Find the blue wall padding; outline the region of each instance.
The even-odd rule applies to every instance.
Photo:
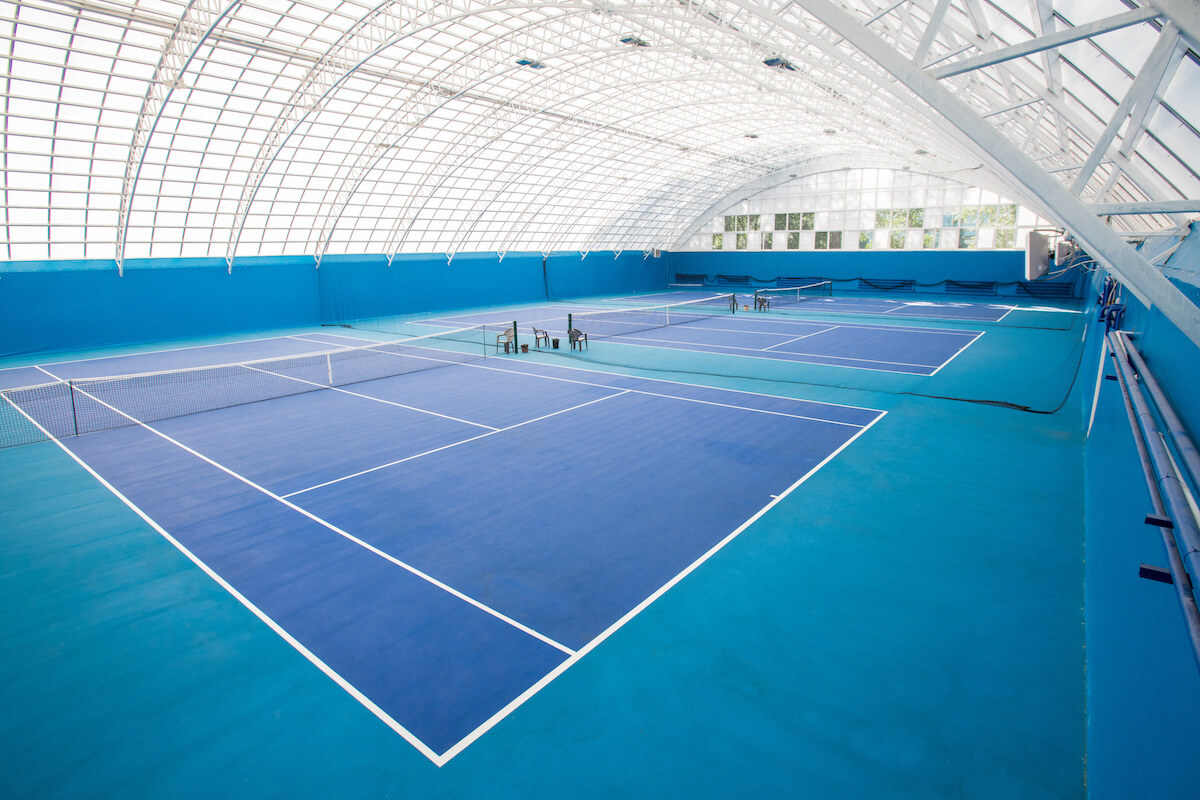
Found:
[[[915,280],[919,287],[939,291],[935,285],[947,280],[1010,283],[1024,280],[1024,251],[984,250],[961,250],[949,251],[915,250],[911,251],[747,251],[680,252],[665,254],[671,274],[704,274],[712,281],[719,275],[750,276],[752,280],[769,283],[780,277],[816,277],[840,280],[860,278],[883,280]],[[1053,282],[1072,283],[1079,279],[1079,271],[1070,271]]]
[[[397,255],[390,265],[383,255],[323,260],[319,272],[321,321],[327,323],[348,322],[352,320],[463,308],[525,303],[545,300],[541,253],[508,253],[502,259],[495,253],[462,253],[450,259],[441,254]]]
[[[596,251],[583,256],[578,252],[549,254],[546,262],[548,295],[550,299],[560,299],[661,290],[672,276],[669,272],[670,259],[665,253],[659,258],[648,256],[639,250],[616,253],[609,251]]]
[[[108,269],[82,268],[61,271],[52,261],[39,270],[22,269],[0,272],[0,356],[57,351],[314,324],[318,321],[317,277],[312,258],[237,261],[231,275],[222,259],[190,260],[190,266],[152,262],[129,262],[122,278],[110,261]]]

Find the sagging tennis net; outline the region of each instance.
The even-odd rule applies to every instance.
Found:
[[[755,308],[759,310],[765,310],[772,305],[788,305],[805,302],[814,298],[827,297],[832,296],[832,281],[822,281],[802,286],[765,289],[759,289],[755,291]]]
[[[587,334],[590,340],[678,325],[719,316],[727,316],[736,312],[736,294],[722,294],[714,296],[665,305],[574,313],[568,316],[568,329],[577,329]]]
[[[479,325],[362,346],[337,348],[298,355],[211,366],[108,377],[73,379],[0,391],[0,448],[83,434],[142,423],[150,423],[198,413],[350,385],[403,374],[486,359],[502,326]]]

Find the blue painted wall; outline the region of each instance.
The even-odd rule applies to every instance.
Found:
[[[1137,797],[1196,796],[1195,753],[1200,750],[1200,734],[1194,722],[1200,715],[1200,675],[1192,656],[1172,587],[1138,578],[1138,564],[1166,565],[1160,531],[1143,523],[1151,505],[1117,382],[1100,380],[1098,395],[1092,380],[1097,372],[1102,326],[1094,326],[1092,347],[1084,371],[1088,379],[1087,402],[1098,396],[1094,422],[1085,446],[1086,540],[1085,598],[1088,665],[1088,796],[1097,800]],[[1126,291],[1127,313],[1123,328],[1136,332],[1135,343],[1194,438],[1200,429],[1200,396],[1195,375],[1200,374],[1200,350],[1155,309],[1147,310]],[[1200,243],[1188,242],[1174,257],[1200,267]],[[1175,284],[1194,301],[1200,301],[1200,289],[1180,282]],[[1113,373],[1111,362],[1106,359],[1105,372]]]
[[[222,259],[156,260],[128,262],[122,278],[112,262],[47,262],[0,265],[0,356],[60,351],[315,324],[317,320],[317,276],[312,258],[290,259],[249,259],[237,262],[231,275]]]
[[[397,255],[390,265],[383,255],[324,260],[319,271],[321,322],[333,323],[387,316],[443,311],[453,309],[516,304],[540,301],[546,298],[541,253],[508,253],[502,259],[495,253],[463,253],[450,259],[441,254]]]
[[[670,279],[670,255],[665,253],[658,259],[638,251],[627,251],[619,254],[609,251],[596,251],[583,256],[578,252],[550,254],[547,259],[547,285],[549,298],[568,298],[625,294],[661,290]]]

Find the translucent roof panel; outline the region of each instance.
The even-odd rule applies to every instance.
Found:
[[[808,4],[681,0],[314,2],[178,0],[91,2],[0,2],[4,81],[3,225],[0,259],[219,257],[372,253],[666,248],[713,214],[713,205],[804,165],[839,163],[902,168],[992,188],[1054,220],[1055,208],[1011,185],[981,157],[980,144],[949,123],[827,24],[835,12],[919,67],[1121,232],[1172,230],[1190,217],[1176,203],[1200,197],[1200,105],[1193,101],[1200,69],[1189,24],[1120,0],[1034,0],[1015,4],[985,0],[848,0]]]

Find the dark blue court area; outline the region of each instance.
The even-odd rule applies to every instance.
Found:
[[[1020,307],[1015,304],[1000,301],[986,302],[970,302],[923,299],[898,299],[847,295],[841,296],[803,296],[794,298],[781,295],[767,295],[768,303],[761,307],[755,305],[755,291],[735,288],[707,287],[703,289],[679,289],[662,292],[623,296],[606,300],[613,303],[658,304],[673,304],[732,293],[736,295],[739,307],[747,306],[756,312],[810,312],[822,314],[844,314],[926,318],[930,320],[999,322]],[[1056,312],[1061,310],[1047,308],[1042,311]]]
[[[450,327],[484,323],[504,323],[506,318],[516,321],[519,333],[532,339],[532,327],[543,327],[565,340],[567,315],[571,313],[575,327],[589,335],[589,348],[596,339],[611,344],[683,350],[789,362],[795,362],[918,375],[933,375],[984,334],[980,331],[945,328],[938,329],[895,325],[816,322],[745,312],[690,317],[680,312],[681,324],[654,319],[643,309],[599,311],[592,307],[552,306],[514,311],[449,316],[431,320],[429,324]],[[626,313],[633,321],[628,324],[620,320]]]
[[[332,379],[338,360],[257,362],[256,357],[290,356],[356,340],[334,332],[47,365],[42,378],[142,373],[247,359],[264,384],[263,397],[208,411],[223,399],[192,396],[228,391],[213,375],[169,390],[155,383],[153,393],[197,413],[174,415],[147,409],[140,385],[79,382],[70,386],[71,424],[90,419],[108,430],[63,438],[63,444],[171,540],[314,664],[437,764],[454,756],[728,541],[881,417],[875,410],[588,371],[502,357],[465,360],[458,351],[383,344],[370,356],[423,364],[404,374],[329,387],[320,385],[325,363]],[[24,415],[47,430],[64,424],[50,413],[56,400],[17,401]],[[740,337],[775,337],[786,355],[792,323],[757,321]],[[695,327],[695,336],[731,337],[728,331]],[[0,376],[27,378],[25,367]]]

